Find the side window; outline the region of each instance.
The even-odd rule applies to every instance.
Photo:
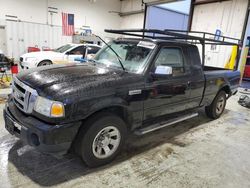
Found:
[[[95,54],[101,49],[99,47],[91,46],[89,46],[88,49],[88,54]]]
[[[176,76],[184,74],[185,71],[184,66],[184,60],[183,55],[181,49],[177,48],[175,48],[165,47],[161,49],[155,62],[155,68],[158,66],[168,66],[172,67],[173,76]]]
[[[86,47],[84,46],[80,46],[78,47],[77,47],[69,52],[69,54],[74,55],[85,55],[86,51]]]

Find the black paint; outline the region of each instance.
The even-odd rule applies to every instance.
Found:
[[[79,122],[87,118],[100,110],[111,110],[123,117],[131,130],[147,125],[149,121],[156,120],[160,117],[167,115],[170,117],[173,114],[211,104],[214,98],[220,89],[225,89],[229,95],[233,94],[236,90],[238,86],[241,74],[237,71],[221,70],[210,70],[204,72],[197,47],[186,43],[166,42],[162,40],[156,40],[156,47],[150,57],[147,66],[142,74],[137,74],[125,72],[121,69],[110,68],[90,62],[78,64],[54,65],[30,69],[17,75],[17,78],[37,91],[39,95],[54,100],[63,102],[65,106],[65,118],[49,118],[34,112],[30,116],[21,112],[13,105],[11,96],[9,100],[9,107],[6,107],[5,111],[12,115],[14,119],[25,127],[31,132],[39,127],[40,134],[42,138],[47,138],[41,141],[42,144],[52,144],[56,142],[58,144],[72,142],[79,128]],[[177,47],[183,51],[185,67],[185,74],[177,77],[170,76],[159,78],[152,77],[152,67],[154,60],[162,46]],[[129,91],[141,90],[141,93],[134,95],[129,95]],[[129,39],[129,41],[134,40],[140,39]],[[27,138],[30,136],[28,132]],[[124,41],[125,39],[119,39]]]

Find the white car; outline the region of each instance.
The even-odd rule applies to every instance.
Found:
[[[20,65],[22,69],[28,69],[40,66],[49,65],[54,63],[55,62],[61,62],[59,61],[66,62],[75,62],[76,57],[77,58],[85,58],[97,53],[101,47],[97,45],[93,44],[67,44],[65,45],[60,47],[52,51],[43,51],[27,53],[21,56],[20,59]]]

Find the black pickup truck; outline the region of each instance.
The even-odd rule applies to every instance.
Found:
[[[112,161],[121,150],[129,133],[141,135],[184,120],[197,116],[197,108],[205,107],[207,115],[214,119],[219,118],[223,112],[228,98],[237,92],[241,75],[238,71],[224,70],[203,66],[201,60],[197,46],[187,41],[169,40],[159,37],[145,37],[143,38],[121,38],[114,40],[100,50],[93,60],[80,64],[53,65],[36,68],[21,72],[14,79],[12,85],[13,91],[9,98],[4,111],[5,126],[8,131],[18,137],[23,141],[43,152],[58,155],[63,155],[73,148],[89,166],[98,166]]]

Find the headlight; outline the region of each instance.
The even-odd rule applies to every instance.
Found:
[[[48,117],[64,117],[64,105],[60,102],[54,101],[38,96],[38,97],[35,104],[34,109],[35,111]]]
[[[37,58],[35,57],[26,57],[25,60],[27,62],[36,62],[37,60]]]

